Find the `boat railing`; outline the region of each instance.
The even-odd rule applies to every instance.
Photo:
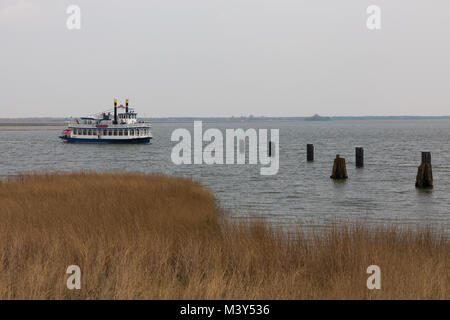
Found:
[[[129,127],[129,128],[146,126],[147,127],[151,127],[150,123],[146,122],[129,123],[117,124],[110,124],[92,123],[90,124],[78,123],[74,121],[68,124],[69,126],[74,127],[88,127],[97,128],[97,126],[105,126],[108,128],[119,128]]]

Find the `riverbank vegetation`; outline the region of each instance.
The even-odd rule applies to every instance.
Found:
[[[450,244],[447,233],[426,227],[411,229],[394,225],[372,226],[361,223],[332,224],[315,231],[303,232],[300,224],[296,232],[287,233],[258,220],[234,221],[222,214],[212,193],[198,183],[188,179],[158,175],[97,173],[31,175],[16,177],[0,183],[0,299],[450,299]],[[68,265],[78,265],[81,270],[81,290],[69,290],[66,285]],[[369,265],[378,265],[381,270],[381,290],[369,290],[366,285],[369,275],[365,272]]]

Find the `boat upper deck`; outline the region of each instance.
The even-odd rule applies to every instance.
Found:
[[[70,121],[67,126],[70,128],[76,129],[74,128],[83,129],[100,129],[104,128],[113,129],[140,128],[150,128],[151,126],[149,122],[139,121],[141,122],[129,123],[121,123],[115,124],[110,121],[109,122],[103,121],[96,122],[90,123],[82,123],[74,121]]]

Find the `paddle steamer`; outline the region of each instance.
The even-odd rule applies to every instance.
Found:
[[[125,105],[117,106],[117,100],[115,98],[113,116],[110,111],[100,113],[95,117],[84,117],[69,121],[67,129],[63,130],[62,134],[60,137],[64,142],[77,143],[149,143],[152,138],[151,127],[150,123],[144,121],[138,120],[137,115],[133,108],[129,107],[127,99]]]

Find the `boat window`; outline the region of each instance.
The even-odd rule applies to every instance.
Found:
[[[108,135],[111,136],[112,134],[112,130],[108,130]]]
[[[117,130],[113,130],[114,132],[114,136],[117,136],[117,132],[118,134]]]
[[[103,135],[107,135],[107,130],[104,130],[103,133]]]
[[[119,136],[122,136],[123,135],[123,131],[121,130],[119,130]]]
[[[88,130],[87,133],[87,135],[92,135],[92,131],[90,130]]]
[[[134,130],[130,130],[130,135],[134,135]]]
[[[128,130],[124,130],[124,135],[127,136],[128,136]]]

